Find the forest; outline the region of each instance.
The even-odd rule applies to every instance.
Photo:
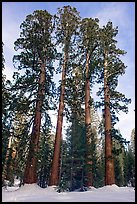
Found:
[[[7,80],[3,72],[5,68],[5,61],[3,49],[5,43],[2,43],[2,186],[13,186],[15,178],[20,180],[20,186],[26,184],[36,184],[43,188],[54,185],[58,187],[58,192],[65,191],[73,191],[77,189],[81,191],[85,191],[92,186],[97,188],[102,186],[115,184],[119,186],[135,186],[135,128],[131,133],[131,140],[128,142],[120,132],[120,130],[115,128],[115,124],[119,121],[118,114],[123,111],[128,114],[128,106],[131,102],[131,99],[126,97],[124,93],[117,91],[119,76],[125,75],[126,67],[122,60],[122,56],[126,57],[126,51],[117,47],[117,41],[118,27],[113,27],[113,22],[109,21],[103,27],[99,27],[99,18],[82,18],[76,8],[68,5],[57,9],[57,14],[51,15],[47,10],[35,10],[32,14],[28,14],[20,26],[20,36],[14,43],[14,49],[17,53],[13,57],[14,72],[12,81]],[[57,119],[56,124],[52,124],[50,112],[57,110]],[[96,94],[101,99],[97,102],[92,95],[93,88],[97,85],[99,88]],[[65,135],[62,134],[64,118],[68,124]],[[98,114],[98,110],[102,110],[101,120]],[[59,83],[55,81],[56,76],[60,76]],[[53,131],[53,125],[57,127]]]

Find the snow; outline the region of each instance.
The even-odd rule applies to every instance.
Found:
[[[58,193],[55,186],[49,186],[46,188],[42,188],[40,187],[36,184],[25,184],[24,186],[18,187],[17,186],[13,187],[8,187],[2,189],[2,202],[135,202],[135,189],[132,187],[119,187],[115,184],[106,186],[99,188],[97,188],[91,187],[89,191],[79,192],[64,192]]]

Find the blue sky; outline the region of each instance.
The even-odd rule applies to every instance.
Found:
[[[128,140],[130,139],[131,132],[135,125],[135,72],[135,2],[2,2],[2,40],[4,44],[5,69],[4,72],[8,79],[12,79],[12,75],[15,70],[14,70],[12,62],[13,55],[16,54],[14,50],[14,44],[15,40],[19,37],[20,29],[20,25],[25,19],[27,15],[32,13],[35,10],[47,10],[49,13],[54,14],[57,12],[57,8],[62,6],[69,5],[75,7],[79,11],[82,18],[89,17],[93,18],[97,17],[100,21],[100,26],[106,25],[106,23],[110,20],[112,21],[114,26],[118,26],[119,31],[117,37],[118,42],[118,46],[120,49],[124,49],[127,53],[122,59],[127,67],[125,75],[119,77],[119,84],[117,90],[125,94],[127,98],[131,98],[132,102],[129,106],[129,113],[127,114],[121,112],[119,116],[120,121],[115,127],[119,128],[124,138]],[[95,96],[95,92],[93,92],[93,96]]]

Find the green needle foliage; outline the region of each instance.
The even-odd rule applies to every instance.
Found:
[[[124,139],[119,130],[115,129],[115,124],[119,121],[118,114],[122,111],[128,114],[128,106],[131,102],[131,99],[126,98],[125,94],[118,91],[119,76],[123,76],[126,71],[126,66],[122,60],[122,56],[126,55],[125,51],[118,48],[116,39],[118,32],[118,27],[113,27],[113,23],[110,21],[100,29],[98,18],[81,18],[77,9],[68,5],[58,9],[56,14],[52,15],[45,10],[37,10],[27,16],[20,26],[21,31],[20,36],[14,43],[14,48],[17,54],[13,55],[13,64],[16,70],[13,75],[13,81],[6,80],[6,76],[2,73],[2,171],[3,186],[5,178],[13,182],[15,176],[17,176],[26,183],[37,183],[40,187],[44,188],[48,185],[58,185],[58,192],[67,190],[72,191],[78,189],[81,191],[87,190],[89,186],[100,187],[107,184],[104,180],[106,176],[105,170],[107,165],[106,160],[106,150],[107,146],[111,147],[110,158],[114,160],[113,167],[115,178],[112,179],[119,186],[126,185],[130,183],[134,186],[135,174],[135,149],[134,145],[135,137],[135,131],[132,132],[131,145],[127,148],[128,142]],[[59,104],[56,133],[53,133],[49,111],[57,108],[57,103]],[[97,93],[101,100],[96,101],[92,96],[93,87],[97,84],[101,84]],[[68,125],[66,133],[66,139],[62,138],[63,118],[65,114]],[[62,73],[62,78],[56,88],[53,79],[58,73]],[[96,114],[98,108],[102,107],[103,115],[100,125]],[[5,61],[3,53],[3,43],[2,46],[2,72],[4,68]],[[109,139],[108,132],[111,137],[110,144],[106,138],[106,134]],[[13,138],[9,149],[9,142]],[[11,130],[13,126],[13,131],[11,136]],[[107,182],[111,185],[111,180]]]

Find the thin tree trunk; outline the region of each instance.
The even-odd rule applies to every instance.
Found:
[[[2,180],[4,184],[4,180],[8,180],[12,182],[14,180],[13,175],[13,169],[15,169],[14,161],[13,161],[16,155],[16,150],[14,149],[13,142],[14,134],[12,131],[11,135],[12,134],[9,138],[8,145],[6,153],[4,165],[2,173]]]
[[[11,182],[12,180],[13,182],[13,174],[12,176],[13,170],[13,162],[12,153],[12,149],[10,146],[7,150],[5,161],[3,169],[2,177],[2,181],[4,184],[4,180],[7,180]]]
[[[45,92],[45,65],[46,64],[42,63],[41,68],[41,72],[39,81],[38,94],[36,103],[36,107],[34,120],[31,137],[30,147],[28,155],[27,162],[24,175],[24,183],[30,184],[38,182],[37,181],[37,160],[38,146],[40,133],[41,119],[41,114],[43,102],[43,100]]]
[[[111,118],[110,107],[110,103],[109,86],[107,84],[107,63],[108,65],[107,58],[107,52],[105,52],[104,70],[104,92],[105,110],[105,185],[111,185],[115,183],[114,168],[114,162],[112,154],[112,145],[111,128]]]
[[[71,163],[70,178],[70,191],[74,190],[73,189],[73,185],[74,185],[73,181],[73,177],[74,165],[74,159],[75,161],[74,156],[74,146],[75,142],[74,144],[74,139],[73,135],[77,134],[76,133],[75,130],[76,132],[76,122],[75,124],[76,117],[76,113],[72,111],[73,117],[74,118],[72,124],[72,131],[73,133],[71,136]]]
[[[85,118],[86,134],[87,151],[86,155],[87,165],[87,180],[86,185],[88,186],[92,186],[92,169],[91,164],[92,166],[91,155],[90,147],[91,145],[91,122],[90,105],[90,87],[89,70],[89,60],[90,56],[88,52],[87,54],[86,57],[86,75],[85,92]]]
[[[68,57],[68,56],[67,52],[65,52],[63,68],[62,73],[62,79],[61,90],[59,106],[57,122],[56,130],[55,141],[54,148],[53,161],[52,159],[51,173],[49,181],[49,186],[56,185],[58,185],[59,181],[59,175],[60,167],[59,169],[60,163],[60,150],[62,134],[63,117],[64,106],[64,102],[65,86],[66,72],[66,68]]]

